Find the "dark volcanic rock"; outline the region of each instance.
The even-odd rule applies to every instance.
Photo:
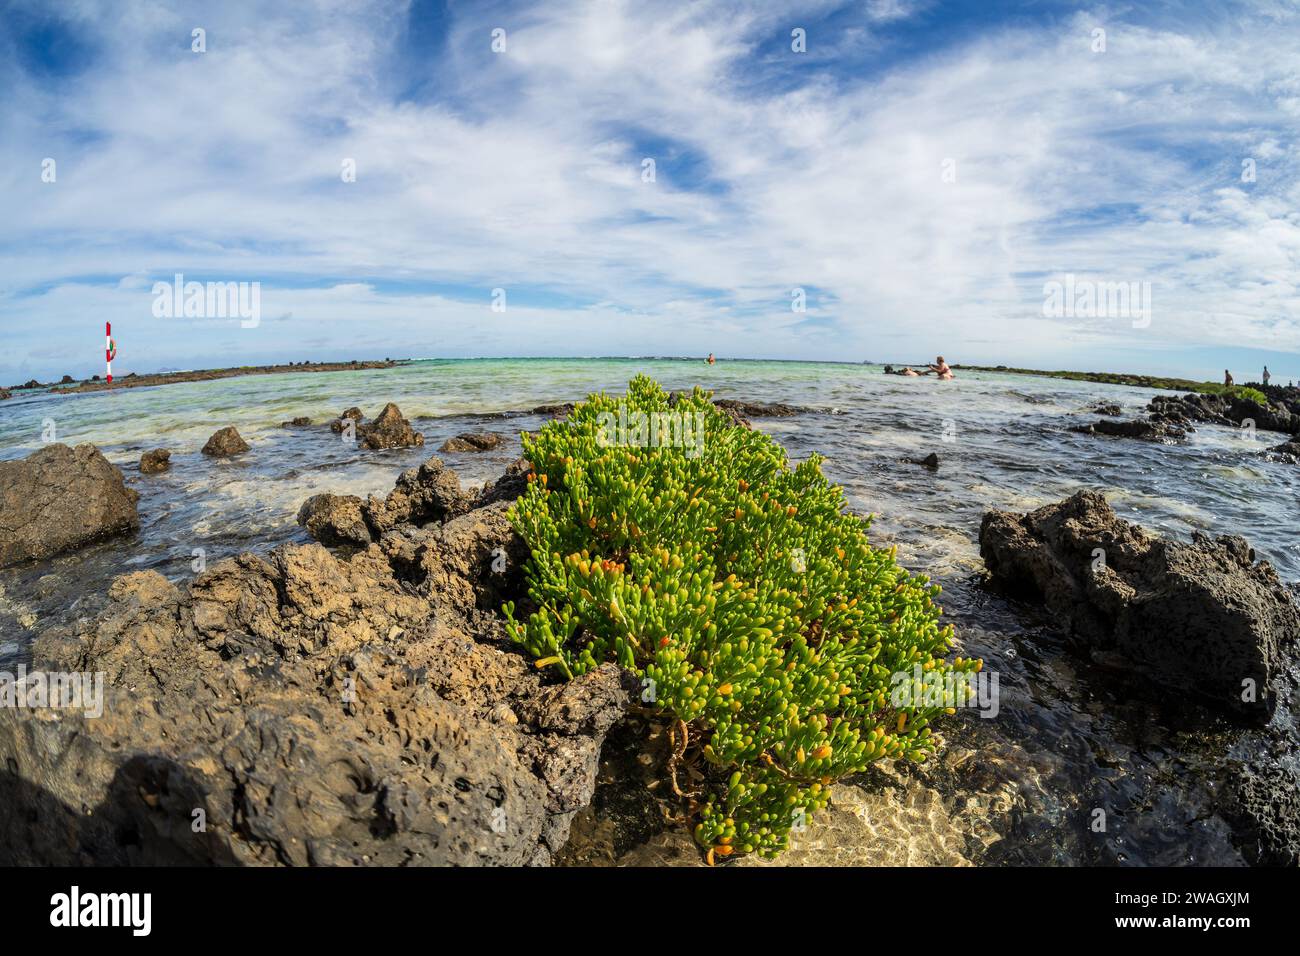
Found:
[[[527,476],[532,471],[530,462],[521,457],[510,464],[503,476],[492,483],[486,484],[475,500],[474,506],[479,507],[499,501],[513,502],[525,493],[527,486]]]
[[[374,421],[357,426],[356,435],[365,447],[374,450],[420,446],[424,444],[423,435],[413,430],[410,424],[402,415],[399,408],[393,403],[388,403]]]
[[[362,499],[353,495],[342,496],[326,493],[316,495],[306,500],[301,507],[297,516],[298,524],[303,527],[317,540],[327,545],[367,546],[373,539],[364,515]]]
[[[1278,445],[1267,450],[1267,455],[1271,457],[1289,464],[1300,464],[1300,439],[1293,439]]]
[[[1285,402],[1268,400],[1266,406],[1240,396],[1229,396],[1198,393],[1189,393],[1181,396],[1156,396],[1148,406],[1154,417],[1177,423],[1188,422],[1200,422],[1229,426],[1239,426],[1249,422],[1258,430],[1275,431],[1290,434],[1300,433],[1300,417]]]
[[[50,444],[22,460],[0,462],[0,568],[29,560],[42,560],[101,539],[137,530],[140,524],[137,508],[138,493],[126,487],[121,472],[106,459],[93,444],[84,444],[71,448],[62,444]]]
[[[1238,768],[1232,778],[1226,810],[1235,825],[1239,838],[1254,850],[1253,865],[1300,867],[1300,774],[1283,764],[1262,760]]]
[[[1240,712],[1261,721],[1270,717],[1276,702],[1275,682],[1300,630],[1300,615],[1273,568],[1265,562],[1255,563],[1253,551],[1242,537],[1210,538],[1196,531],[1190,544],[1160,539],[1117,517],[1100,493],[1080,492],[1066,500],[1024,515],[993,511],[984,515],[980,533],[981,553],[993,580],[1012,592],[1042,600],[1075,640],[1099,659],[1119,654],[1129,665],[1164,687],[1194,696],[1221,709]]]
[[[1117,417],[1122,414],[1122,407],[1116,403],[1101,401],[1097,401],[1087,406],[1089,410],[1104,416]]]
[[[171,453],[168,449],[159,448],[147,451],[142,455],[139,464],[139,471],[144,474],[154,474],[163,472],[169,469],[170,465],[169,461]]]
[[[311,425],[311,418],[304,416],[299,416],[288,421],[282,422],[282,427],[305,427]]]
[[[922,466],[935,471],[939,466],[939,459],[936,453],[933,452],[921,458],[908,458],[904,459],[905,462]]]
[[[1140,419],[1121,421],[1103,419],[1089,425],[1075,427],[1070,430],[1086,434],[1125,437],[1169,444],[1180,441],[1186,437],[1186,430],[1163,421],[1146,420]]]
[[[548,415],[552,417],[562,419],[573,413],[576,404],[570,402],[563,403],[546,404],[535,407],[532,411],[533,414],[542,415]]]
[[[480,431],[460,434],[444,442],[438,451],[447,452],[471,452],[491,450],[498,447],[504,443],[504,437],[494,433]]]
[[[734,412],[743,418],[748,419],[759,417],[793,417],[809,410],[780,403],[749,402],[730,399],[716,399],[713,404],[725,411]]]
[[[364,416],[360,409],[354,406],[346,410],[336,419],[332,421],[330,425],[331,431],[337,434],[342,433],[350,421],[354,427],[364,420]]]
[[[73,384],[76,380],[72,376],[65,374],[60,381],[60,384]]]
[[[34,665],[47,670],[96,671],[107,675],[103,716],[88,719],[77,709],[0,709],[0,864],[507,865],[546,864],[566,840],[571,819],[592,797],[602,739],[628,700],[617,668],[608,664],[570,683],[555,683],[512,649],[495,609],[503,595],[519,596],[522,546],[499,501],[436,527],[401,526],[345,561],[318,545],[277,547],[266,559],[249,553],[220,563],[181,588],[152,571],[117,578],[100,616],[46,631],[33,647]]]
[[[734,407],[727,405],[720,405],[716,406],[720,409],[733,426],[744,428],[752,428],[751,422]]]
[[[234,426],[227,426],[213,434],[201,450],[204,455],[216,457],[227,457],[242,453],[249,450],[249,446],[238,433]]]
[[[400,475],[393,490],[382,500],[373,495],[369,497],[364,507],[366,518],[372,529],[379,535],[401,524],[410,524],[420,527],[461,513],[469,507],[468,497],[461,489],[458,476],[435,457],[431,457],[419,467],[407,470]]]

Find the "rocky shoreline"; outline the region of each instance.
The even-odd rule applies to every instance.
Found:
[[[297,520],[318,543],[281,545],[265,557],[244,553],[179,583],[151,571],[123,575],[72,624],[46,629],[32,647],[32,667],[49,672],[103,672],[108,680],[102,718],[59,709],[0,708],[0,801],[15,810],[0,827],[0,860],[12,863],[201,863],[362,865],[700,863],[674,800],[650,788],[666,755],[655,716],[628,704],[638,693],[612,664],[568,685],[543,678],[504,636],[501,602],[525,599],[518,573],[524,554],[505,513],[528,481],[529,465],[521,459],[480,490],[464,490],[457,475],[433,457],[403,473],[384,497],[320,493],[303,502]],[[1296,745],[1270,718],[1292,706],[1299,619],[1291,592],[1239,537],[1170,542],[1118,518],[1099,494],[1087,492],[1026,514],[989,511],[979,534],[990,589],[1043,607],[1084,660],[1132,676],[1134,693],[1182,701],[1205,727],[1220,717],[1262,729],[1267,746],[1244,762],[1218,765],[1225,783],[1214,812],[1229,823],[1249,862],[1300,864],[1300,785],[1290,760]],[[1016,797],[996,775],[969,775],[984,756],[975,738],[963,739],[931,767],[878,770],[836,786],[836,802],[785,862],[867,862],[842,841],[888,846],[913,862],[952,865],[970,861],[944,842],[919,851],[907,828],[932,826],[953,841],[987,848],[999,839],[989,813],[1010,813]],[[55,446],[0,467],[7,522],[0,525],[0,565],[74,549],[139,527],[135,493],[123,487],[113,509],[88,521],[76,508],[86,497],[112,496],[123,476],[91,446]],[[719,400],[737,426],[759,416],[790,417],[811,410],[776,404]],[[371,425],[408,447],[423,443],[391,404]],[[1152,414],[1234,415],[1245,406],[1200,404],[1201,397]],[[366,417],[354,407],[332,423],[365,438]],[[481,433],[464,433],[465,451],[493,443]],[[143,472],[166,468],[166,449],[156,449]],[[534,411],[563,418],[574,406],[563,402]],[[237,433],[218,444],[238,455]],[[33,547],[52,526],[49,545]]]
[[[509,503],[494,486],[474,495],[461,494],[455,477],[433,465],[404,474],[389,501],[421,502],[390,520],[380,540],[343,560],[319,545],[281,546],[266,559],[247,554],[222,562],[180,586],[151,571],[117,578],[100,613],[43,633],[33,647],[33,667],[44,672],[106,673],[108,685],[101,718],[73,710],[0,708],[0,800],[6,808],[0,858],[11,864],[207,863],[360,865],[545,865],[564,844],[570,820],[591,798],[603,738],[628,698],[613,665],[568,684],[545,680],[507,643],[496,608],[508,597],[518,597],[519,542],[504,515]]]
[[[1291,436],[1300,435],[1300,394],[1295,394],[1296,390],[1271,387],[1263,402],[1242,395],[1189,393],[1180,396],[1158,395],[1149,402],[1145,418],[1116,421],[1112,416],[1087,425],[1074,426],[1071,430],[1085,434],[1129,438],[1171,444],[1182,442],[1201,423],[1244,429],[1252,439],[1257,431],[1269,431]],[[1294,439],[1266,451],[1284,460],[1292,461],[1295,453]],[[1119,415],[1118,405],[1105,409],[1094,409],[1111,416]]]

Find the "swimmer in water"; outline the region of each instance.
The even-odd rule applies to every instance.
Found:
[[[716,361],[713,353],[709,353],[706,362],[710,365],[714,365]]]
[[[940,380],[952,380],[954,376],[951,370],[945,361],[943,356],[939,355],[934,364],[929,365],[930,370],[934,372]]]

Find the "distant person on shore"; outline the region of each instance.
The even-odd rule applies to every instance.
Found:
[[[1228,387],[1233,387],[1234,383],[1233,379],[1229,371],[1225,368],[1224,377],[1224,385]]]
[[[1271,376],[1267,367],[1268,366],[1264,366],[1262,377],[1262,382],[1265,386],[1269,385]]]
[[[714,355],[711,351],[708,356],[706,362],[711,366],[715,364],[716,360]]]
[[[942,355],[936,357],[936,362],[929,365],[929,369],[933,371],[940,380],[952,380],[954,376],[950,368]]]

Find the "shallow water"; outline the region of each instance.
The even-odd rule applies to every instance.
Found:
[[[787,862],[1240,863],[1224,824],[1206,809],[1224,771],[1223,755],[1256,747],[1254,732],[1184,720],[1178,709],[1143,703],[1126,679],[1074,658],[1034,609],[1015,606],[981,588],[977,534],[988,508],[1026,510],[1089,487],[1105,492],[1120,515],[1165,534],[1186,538],[1193,529],[1241,534],[1291,582],[1300,577],[1300,543],[1290,531],[1300,485],[1300,469],[1260,458],[1274,436],[1262,433],[1254,442],[1232,429],[1203,426],[1181,447],[1081,435],[1067,429],[1099,417],[1085,408],[1098,399],[1120,403],[1128,416],[1140,414],[1155,390],[967,371],[951,382],[885,376],[873,365],[623,360],[431,360],[393,369],[259,376],[77,395],[23,394],[0,404],[0,459],[21,457],[40,447],[43,439],[96,443],[140,493],[141,533],[53,561],[0,572],[0,667],[23,657],[34,634],[51,623],[91,612],[116,573],[153,568],[178,581],[194,574],[194,564],[307,538],[294,520],[301,501],[318,492],[385,494],[401,470],[419,463],[455,432],[483,428],[509,437],[497,452],[441,455],[468,486],[496,476],[520,453],[518,434],[546,421],[526,411],[543,403],[575,400],[594,390],[621,391],[632,374],[646,372],[671,389],[703,385],[722,397],[785,402],[814,409],[795,418],[755,420],[798,460],[819,451],[827,474],[845,486],[855,511],[874,513],[873,541],[898,546],[900,562],[934,577],[945,588],[941,601],[967,652],[1001,675],[1001,713],[990,721],[964,711],[950,723],[948,756],[920,773],[921,792],[899,789],[891,803],[879,774],[845,784],[833,815],[801,836]],[[392,400],[426,437],[426,447],[370,453],[330,433],[325,422],[353,404],[372,416]],[[213,430],[233,423],[253,449],[237,459],[213,462],[198,452]],[[170,473],[142,477],[135,466],[142,451],[156,446],[172,450]],[[871,813],[911,821],[908,839],[886,838]],[[656,841],[676,847],[680,835],[667,830],[623,860],[645,862]],[[932,452],[941,458],[937,473],[900,460]],[[282,428],[279,423],[303,414],[314,419],[309,429]],[[1097,808],[1107,811],[1107,831],[1090,829]]]

